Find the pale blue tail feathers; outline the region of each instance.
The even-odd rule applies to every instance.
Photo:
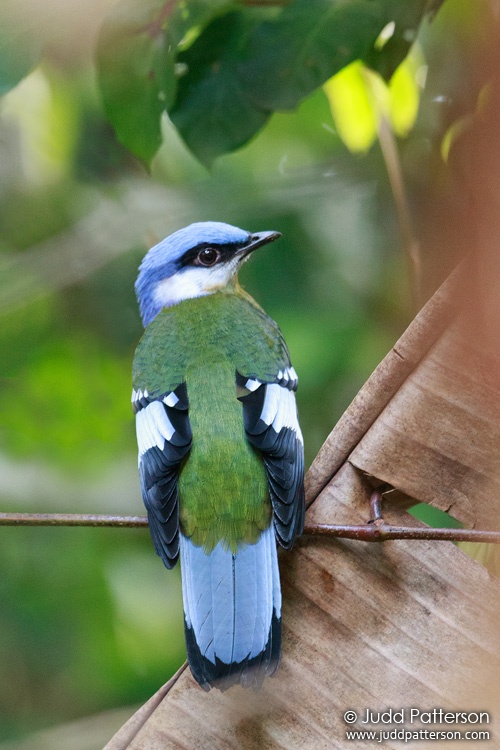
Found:
[[[219,543],[211,553],[207,554],[184,536],[180,534],[180,553],[188,660],[195,679],[206,691],[215,686],[223,690],[235,684],[258,688],[265,677],[273,675],[278,666],[281,653],[281,594],[274,528],[272,524],[261,535],[257,543],[244,545],[234,554]]]

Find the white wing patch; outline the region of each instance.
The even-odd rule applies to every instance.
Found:
[[[292,366],[279,371],[276,377],[275,384],[294,391],[297,389],[298,381],[298,377],[296,372]],[[269,381],[265,380],[262,381],[255,378],[248,378],[242,387],[249,392],[253,392],[258,389],[261,385],[265,384],[267,385]]]
[[[179,401],[179,399],[177,395],[176,395],[174,391],[173,391],[163,398],[163,402],[168,406],[170,407],[174,407]]]
[[[147,399],[149,396],[147,389],[143,391],[140,389],[137,390],[137,392],[134,388],[132,391],[131,402],[134,404],[139,401],[143,398]]]
[[[266,394],[260,418],[269,426],[272,426],[274,430],[278,433],[285,427],[292,429],[296,434],[298,440],[303,443],[303,439],[298,420],[297,411],[294,392],[283,386],[278,384],[268,384]]]
[[[287,383],[291,383],[295,390],[298,383],[298,377],[296,372],[293,367],[288,367],[284,372],[284,379]]]
[[[258,388],[263,384],[259,381],[254,379],[249,378],[246,382],[244,386],[245,389],[251,392],[255,391]]]
[[[156,446],[163,451],[165,444],[165,440],[170,441],[175,431],[175,430],[167,415],[164,405],[159,401],[153,401],[136,414],[136,428],[139,453],[139,459],[151,448]]]

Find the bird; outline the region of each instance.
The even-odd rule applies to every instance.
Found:
[[[275,675],[281,656],[281,594],[277,545],[289,550],[303,530],[305,509],[304,492],[304,450],[295,397],[298,381],[280,328],[238,283],[238,270],[256,249],[275,241],[282,235],[277,231],[249,232],[220,221],[196,222],[174,232],[149,250],[141,262],[135,288],[144,330],[134,355],[132,400],[138,442],[140,483],[154,549],[169,570],[180,557],[186,648],[190,670],[201,688],[226,690],[234,684],[258,690],[267,676]]]

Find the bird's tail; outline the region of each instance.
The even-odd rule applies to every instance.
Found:
[[[186,643],[189,665],[196,680],[206,690],[215,687],[224,690],[235,684],[256,688],[260,687],[265,676],[273,675],[278,666],[281,653],[281,594],[274,528],[272,524],[261,535],[256,543],[243,546],[234,554],[219,543],[211,553],[207,554],[180,533],[180,548]]]

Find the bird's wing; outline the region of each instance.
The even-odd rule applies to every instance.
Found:
[[[297,387],[297,376],[293,368],[288,365],[279,370],[274,380],[262,380],[257,377],[245,376],[236,371],[236,382],[239,400],[242,401],[245,432],[250,443],[261,453],[266,469],[270,494],[274,513],[274,524],[277,539],[281,546],[288,549],[292,546],[296,537],[302,533],[305,513],[304,486],[304,456],[302,435],[298,421],[295,394]]]
[[[147,510],[149,527],[155,549],[167,568],[172,568],[176,563],[179,553],[179,507],[177,482],[182,461],[190,450],[192,437],[188,413],[188,401],[186,384],[182,383],[177,387],[158,396],[151,397],[146,390],[134,390],[132,394],[133,408],[136,414],[136,425],[139,454],[139,472],[143,500]]]

